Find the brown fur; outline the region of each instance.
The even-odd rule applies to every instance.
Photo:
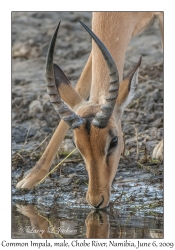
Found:
[[[87,196],[87,201],[94,206],[98,206],[103,199],[102,207],[107,206],[109,201],[111,184],[116,172],[122,148],[123,140],[122,136],[121,125],[119,121],[116,125],[115,117],[111,117],[108,124],[107,128],[100,129],[90,124],[90,132],[89,134],[86,128],[86,122],[78,128],[74,130],[74,134],[75,142],[84,159],[88,173],[89,177],[89,184]],[[82,117],[87,117],[98,112],[99,106],[93,105],[87,102],[87,105],[80,107],[76,112]],[[118,136],[118,145],[109,156],[108,150],[111,140],[113,139],[111,135],[115,135]]]

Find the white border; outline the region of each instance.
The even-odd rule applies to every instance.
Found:
[[[0,146],[0,151],[1,155],[0,159],[1,175],[0,173],[1,195],[1,216],[0,239],[2,240],[15,241],[11,239],[11,169],[11,11],[51,11],[55,10],[70,11],[90,11],[94,10],[99,11],[139,11],[164,11],[165,25],[165,54],[164,58],[165,68],[165,76],[164,80],[165,86],[165,109],[164,113],[165,123],[165,136],[165,178],[164,182],[165,186],[164,190],[165,212],[165,228],[164,239],[160,241],[175,241],[174,232],[175,219],[174,210],[174,197],[175,187],[174,174],[175,165],[174,161],[175,149],[175,138],[174,134],[175,128],[175,117],[174,113],[175,107],[174,98],[175,92],[175,81],[174,77],[175,67],[174,57],[175,45],[175,18],[173,1],[168,1],[166,5],[164,1],[156,1],[150,0],[144,1],[101,1],[79,1],[57,1],[32,1],[34,0],[26,1],[10,1],[6,0],[1,2],[0,29],[1,34],[0,43],[1,54],[0,73],[1,79],[0,83],[1,87],[0,96],[1,121],[0,134],[1,141]]]

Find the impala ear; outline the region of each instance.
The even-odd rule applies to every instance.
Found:
[[[62,70],[58,65],[54,63],[54,71],[55,83],[58,89],[59,85],[63,84],[67,84],[68,86],[70,83],[70,82],[67,77]]]
[[[119,89],[119,93],[116,101],[116,105],[117,109],[116,110],[118,119],[119,117],[120,119],[125,108],[133,99],[137,89],[138,81],[138,75],[139,67],[141,63],[141,57],[140,59],[136,66],[127,76],[120,84]]]
[[[84,102],[83,98],[81,97],[80,96],[72,86],[69,81],[67,77],[62,70],[57,64],[54,64],[54,74],[55,82],[56,86],[61,98],[71,109],[75,110],[77,106],[81,105],[82,102]]]

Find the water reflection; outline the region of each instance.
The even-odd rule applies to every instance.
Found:
[[[87,238],[109,238],[110,230],[109,215],[101,211],[91,211],[88,215],[85,221],[86,229],[86,234]]]
[[[53,238],[51,234],[49,233],[48,226],[49,224],[47,218],[43,217],[44,216],[39,215],[37,209],[33,206],[29,205],[25,206],[19,205],[17,203],[16,208],[17,206],[17,211],[26,216],[30,219],[30,225],[23,227],[25,226],[21,226],[19,229],[20,232],[23,233],[27,232],[28,233],[34,233],[38,234],[41,238]]]
[[[113,214],[102,211],[90,211],[86,209],[76,209],[58,208],[52,211],[41,211],[34,206],[30,205],[25,205],[25,206],[17,204],[13,209],[12,224],[12,238],[82,238],[150,238],[163,238],[163,232],[162,219],[158,218],[152,218],[138,217],[129,215],[125,216],[121,216],[121,214]]]

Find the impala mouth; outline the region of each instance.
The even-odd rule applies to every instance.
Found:
[[[102,204],[104,200],[104,197],[102,195],[102,200],[100,202],[97,206],[94,205],[89,202],[89,203],[93,208],[98,209],[103,209],[99,207],[102,205]]]

